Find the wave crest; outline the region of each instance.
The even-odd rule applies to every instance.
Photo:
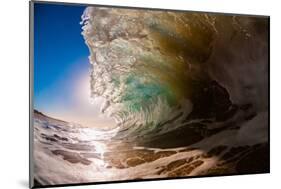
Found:
[[[262,89],[267,80],[263,78],[259,83],[248,78],[258,73],[254,70],[255,64],[241,64],[240,57],[244,57],[244,62],[252,61],[250,56],[256,56],[260,52],[250,52],[252,45],[259,45],[263,51],[267,46],[250,38],[254,35],[255,39],[259,39],[259,34],[255,28],[260,24],[249,18],[244,17],[213,15],[205,14],[162,11],[137,10],[114,8],[87,7],[82,17],[83,30],[82,34],[90,51],[90,61],[92,65],[91,76],[91,94],[93,98],[101,96],[107,100],[101,111],[107,113],[116,119],[117,123],[126,133],[143,132],[147,133],[153,130],[166,130],[167,124],[164,128],[162,124],[172,119],[176,114],[180,114],[177,119],[173,119],[172,129],[190,120],[186,119],[191,112],[202,111],[202,105],[208,106],[209,101],[204,104],[203,99],[208,99],[205,94],[198,96],[209,88],[215,87],[218,92],[214,92],[210,95],[218,95],[211,100],[215,111],[229,111],[231,105],[230,98],[237,104],[253,100],[253,92],[249,90],[245,96],[243,89],[245,81],[254,81],[248,85],[254,85],[255,90],[258,88]],[[237,78],[237,68],[242,66],[245,70],[242,78]],[[226,67],[224,61],[228,58],[232,59]],[[221,90],[220,84],[214,81],[221,82],[226,89]],[[266,57],[262,57],[260,63],[265,66],[264,61]],[[223,57],[217,49],[223,49]],[[240,45],[232,42],[234,38]],[[259,101],[250,103],[257,105]],[[247,51],[241,52],[244,47]],[[248,95],[248,100],[244,97]],[[224,72],[229,74],[220,74]],[[221,103],[226,105],[217,105]]]

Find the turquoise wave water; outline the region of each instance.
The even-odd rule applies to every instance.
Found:
[[[82,17],[83,35],[90,51],[90,61],[92,65],[91,76],[91,94],[93,98],[102,96],[107,100],[102,110],[116,119],[116,125],[121,127],[128,133],[142,135],[156,131],[166,131],[174,129],[189,121],[188,116],[198,117],[204,110],[203,105],[215,107],[207,113],[216,116],[216,112],[229,111],[231,104],[239,104],[251,103],[256,108],[266,108],[268,102],[259,102],[257,94],[264,96],[268,95],[263,92],[267,82],[266,73],[258,78],[259,72],[267,72],[265,63],[268,55],[259,53],[265,51],[267,45],[262,42],[266,36],[264,31],[259,28],[266,28],[266,19],[256,19],[251,17],[177,12],[88,7]],[[216,86],[213,92],[207,92]],[[260,46],[253,50],[252,46]],[[208,100],[208,96],[216,95]],[[213,117],[205,115],[206,119]]]

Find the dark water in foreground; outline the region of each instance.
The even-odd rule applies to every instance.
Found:
[[[36,112],[34,124],[34,155],[35,173],[34,177],[37,183],[44,185],[108,181],[141,179],[156,178],[178,177],[212,175],[236,174],[243,173],[260,173],[269,171],[268,147],[266,131],[267,128],[257,128],[256,125],[266,118],[267,114],[262,114],[257,116],[246,124],[244,129],[238,129],[234,128],[222,131],[200,140],[198,137],[193,138],[189,131],[180,130],[161,139],[161,137],[150,143],[150,147],[139,146],[128,142],[116,139],[111,139],[117,131],[103,132],[90,128],[85,128],[65,122],[56,120],[45,116]],[[256,134],[251,136],[247,135],[248,132]],[[181,138],[176,142],[172,141],[179,137]],[[192,140],[197,142],[190,144]],[[249,138],[244,138],[246,134]]]

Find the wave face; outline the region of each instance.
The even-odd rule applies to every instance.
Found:
[[[262,173],[269,173],[268,119],[268,18],[256,17],[219,15],[199,13],[192,13],[88,7],[82,17],[83,35],[90,51],[91,73],[91,94],[93,98],[102,98],[107,99],[100,111],[113,117],[117,121],[113,130],[100,130],[84,127],[55,119],[34,110],[34,177],[39,186],[44,185],[147,179],[164,178],[175,178],[193,176],[211,176],[239,174]]]
[[[237,113],[237,109],[248,105],[252,113],[267,111],[268,105],[268,90],[267,85],[268,81],[267,26],[267,19],[242,16],[236,16],[160,11],[138,10],[92,7],[88,7],[84,12],[82,19],[83,35],[90,51],[90,61],[92,65],[91,76],[91,97],[104,97],[106,101],[101,111],[115,118],[117,125],[121,128],[119,133],[120,137],[141,138],[163,134],[195,122],[207,121],[212,122],[225,120]]]

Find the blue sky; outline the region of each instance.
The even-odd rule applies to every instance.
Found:
[[[89,51],[81,34],[82,31],[80,23],[83,12],[86,7],[81,5],[60,5],[40,3],[35,3],[34,10],[34,108],[48,115],[64,119],[67,121],[79,122],[84,124],[97,121],[98,109],[99,107],[89,104],[89,72],[90,66],[88,58]]]
[[[85,7],[83,6],[69,6],[49,4],[44,4],[36,3],[34,10],[34,84],[35,108],[44,109],[49,102],[39,96],[45,91],[56,85],[57,90],[47,92],[51,99],[54,94],[56,96],[58,93],[68,99],[70,95],[64,94],[68,91],[60,89],[65,88],[67,83],[60,82],[60,86],[55,82],[57,82],[71,72],[71,69],[81,60],[85,60],[85,63],[75,67],[79,69],[86,69],[89,65],[86,63],[89,52],[81,34],[81,27],[79,23],[81,20],[81,16]]]

